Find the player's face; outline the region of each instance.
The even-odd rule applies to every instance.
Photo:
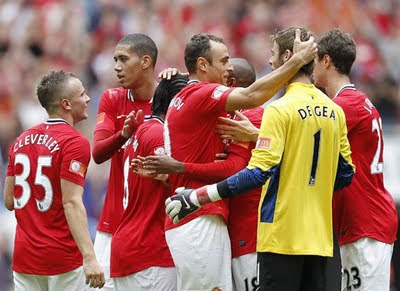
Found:
[[[70,107],[71,105],[71,113],[75,125],[78,122],[88,118],[87,107],[88,104],[91,98],[87,95],[85,90],[80,80],[76,78],[71,78],[70,82],[69,87],[71,90]]]
[[[327,84],[326,83],[327,78],[326,75],[326,69],[324,63],[325,62],[321,59],[320,61],[318,56],[316,56],[314,60],[314,64],[313,75],[314,85],[321,88],[325,88]]]
[[[284,64],[284,63],[280,55],[279,54],[279,45],[275,42],[274,41],[271,51],[271,56],[269,60],[269,64],[271,65],[272,70],[276,70],[277,69]]]
[[[139,81],[142,73],[142,59],[138,56],[136,52],[132,51],[128,45],[118,45],[115,49],[114,55],[115,65],[114,69],[117,75],[117,77],[121,86],[127,89],[133,89]]]
[[[228,81],[229,73],[233,71],[233,67],[229,62],[229,56],[227,47],[224,44],[212,41],[211,42],[211,48],[212,64],[209,65],[208,69],[208,73],[207,77],[209,82],[219,83],[227,86]]]

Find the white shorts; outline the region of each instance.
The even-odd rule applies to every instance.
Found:
[[[240,291],[245,290],[255,290],[259,287],[257,279],[257,252],[246,254],[232,259],[232,274],[233,280],[234,290]]]
[[[361,238],[358,241],[341,246],[340,250],[342,266],[342,290],[373,291],[389,291],[390,287],[390,267],[393,250],[393,244],[388,244],[369,238]]]
[[[44,290],[53,291],[76,291],[89,290],[89,286],[85,284],[85,276],[82,266],[74,270],[57,275],[35,275],[19,273],[14,271],[13,274],[14,277],[15,291],[40,291]]]
[[[115,290],[113,281],[110,277],[110,263],[111,245],[112,235],[108,233],[100,231],[97,231],[94,243],[94,250],[97,259],[100,265],[103,269],[106,282],[102,290],[107,291],[111,291]]]
[[[126,276],[113,278],[114,283],[116,291],[127,291],[131,290],[140,291],[175,291],[177,287],[176,284],[177,277],[175,267],[151,267],[136,273]]]
[[[177,273],[177,287],[179,291],[210,291],[216,288],[226,291],[232,290],[231,259],[231,249],[229,237],[226,225],[222,217],[218,215],[205,215],[197,218],[183,225],[173,229],[167,230],[165,234],[167,243],[174,261]]]

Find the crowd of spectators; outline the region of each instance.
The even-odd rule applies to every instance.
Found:
[[[176,67],[184,72],[183,52],[186,41],[195,33],[206,32],[224,37],[231,56],[244,57],[253,64],[259,77],[270,71],[269,60],[268,33],[289,26],[303,26],[312,30],[317,36],[335,26],[352,34],[357,44],[357,58],[352,77],[357,87],[368,94],[381,113],[384,123],[400,123],[400,58],[398,54],[400,46],[400,2],[396,0],[238,0],[112,0],[0,0],[0,191],[4,180],[9,146],[22,131],[46,119],[45,111],[41,108],[35,95],[35,85],[40,76],[51,69],[62,69],[74,72],[83,81],[91,99],[89,106],[90,119],[78,127],[91,141],[99,98],[106,88],[118,86],[114,71],[113,51],[117,41],[125,34],[139,32],[147,34],[154,39],[159,49],[159,56],[156,68],[157,72],[167,67]],[[108,172],[107,165],[96,166],[92,161],[88,174],[85,201],[93,235],[101,208]],[[10,239],[13,228],[13,218],[0,205],[0,285],[10,280]]]

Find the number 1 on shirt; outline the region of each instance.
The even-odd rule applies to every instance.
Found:
[[[314,134],[314,142],[313,153],[312,164],[309,182],[309,186],[314,186],[315,184],[315,179],[318,162],[319,155],[320,139],[321,133],[321,129]]]

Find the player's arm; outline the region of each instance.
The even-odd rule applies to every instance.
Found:
[[[196,190],[190,189],[186,189],[166,200],[166,212],[175,223],[179,222],[181,219],[199,209],[202,205],[223,199],[237,196],[264,185],[270,177],[276,175],[279,171],[285,143],[286,130],[284,118],[278,110],[271,106],[266,108],[263,118],[259,137],[256,148],[252,152],[252,156],[250,161],[248,167],[223,181],[216,184],[205,186]]]
[[[242,169],[247,165],[247,160],[242,155],[232,152],[228,154],[226,159],[221,161],[208,163],[186,163],[178,161],[167,155],[159,156],[147,156],[142,165],[144,170],[148,171],[153,175],[161,174],[178,173],[210,183],[220,181],[232,175]]]
[[[6,208],[10,211],[14,210],[14,201],[13,197],[15,181],[15,177],[13,176],[7,176],[5,180],[4,189],[4,203]]]
[[[103,287],[105,280],[103,271],[96,259],[91,239],[88,230],[88,222],[85,208],[82,199],[83,191],[83,187],[70,181],[61,178],[62,202],[66,219],[70,230],[73,237],[83,257],[83,265],[86,278],[86,284],[90,283],[90,287]]]
[[[235,88],[228,96],[225,107],[225,111],[231,111],[243,108],[254,108],[263,104],[274,96],[297,72],[302,66],[307,64],[313,60],[317,52],[317,46],[314,40],[314,37],[310,37],[310,39],[304,42],[300,42],[300,30],[296,30],[296,34],[293,49],[294,54],[286,63],[269,74],[257,80],[251,85],[245,88]]]
[[[144,116],[142,110],[140,110],[136,113],[132,112],[126,117],[123,128],[115,133],[105,129],[101,130],[96,130],[94,134],[93,149],[93,153],[92,153],[94,161],[98,164],[100,164],[106,161],[112,157],[126,142],[131,136],[138,126],[143,122]]]
[[[338,161],[338,165],[336,177],[334,187],[334,192],[350,185],[355,172],[355,165],[352,163],[350,146],[347,135],[347,128],[345,120],[345,115],[340,107],[339,121],[341,122],[340,143],[340,149]]]

